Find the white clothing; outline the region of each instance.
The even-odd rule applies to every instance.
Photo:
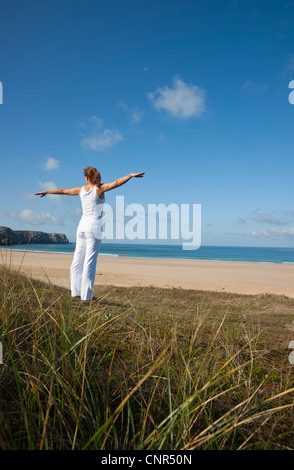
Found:
[[[83,213],[78,226],[77,232],[92,232],[96,238],[102,239],[101,233],[102,215],[104,202],[106,198],[100,199],[97,194],[97,188],[95,185],[90,191],[86,191],[83,186],[81,189],[80,195]]]
[[[101,223],[103,206],[105,198],[100,199],[97,194],[97,187],[95,186],[90,191],[86,191],[82,186],[80,193],[83,213],[77,229],[76,240],[76,246],[70,272],[71,276],[71,297],[81,296],[81,300],[91,300],[96,270],[96,265],[101,243],[102,234],[101,231]]]
[[[97,239],[91,232],[81,232],[77,234],[75,251],[70,273],[71,275],[71,297],[81,296],[81,300],[91,300],[95,277],[97,259],[99,252],[101,243],[101,239]]]

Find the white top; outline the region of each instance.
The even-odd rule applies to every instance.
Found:
[[[86,191],[84,187],[81,188],[80,193],[82,208],[83,213],[81,218],[77,229],[77,233],[82,232],[90,232],[94,234],[95,238],[101,239],[102,237],[101,229],[102,221],[102,215],[105,198],[100,199],[97,194],[97,188],[95,185],[90,191]]]

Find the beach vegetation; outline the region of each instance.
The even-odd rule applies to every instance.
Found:
[[[158,450],[293,449],[293,417],[294,370],[288,359],[287,345],[294,333],[286,327],[293,319],[294,299],[280,296],[255,296],[176,289],[160,289],[152,287],[135,287],[95,286],[96,301],[85,303],[70,297],[69,290],[46,282],[40,282],[2,265],[0,273],[0,337],[3,347],[3,362],[0,366],[0,448],[5,449],[51,449]]]

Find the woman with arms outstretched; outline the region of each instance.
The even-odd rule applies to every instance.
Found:
[[[101,222],[103,206],[105,200],[104,193],[121,186],[134,177],[143,177],[144,172],[130,174],[110,183],[101,183],[101,177],[100,173],[96,168],[88,166],[84,170],[84,174],[86,185],[68,189],[61,188],[34,193],[43,197],[49,194],[76,196],[74,195],[80,195],[83,213],[77,229],[76,240],[76,246],[70,272],[71,286],[71,296],[80,298],[87,301],[93,299],[93,291],[96,269],[96,263],[100,248],[102,235],[101,230]]]

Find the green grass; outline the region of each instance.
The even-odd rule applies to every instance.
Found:
[[[95,287],[96,302],[86,303],[71,299],[68,290],[34,280],[2,267],[0,273],[0,339],[3,345],[3,363],[0,367],[0,445],[2,449],[172,449],[293,449],[293,366],[289,363],[287,346],[294,333],[289,326],[293,325],[294,299],[278,296],[252,296],[173,289],[141,288]]]

